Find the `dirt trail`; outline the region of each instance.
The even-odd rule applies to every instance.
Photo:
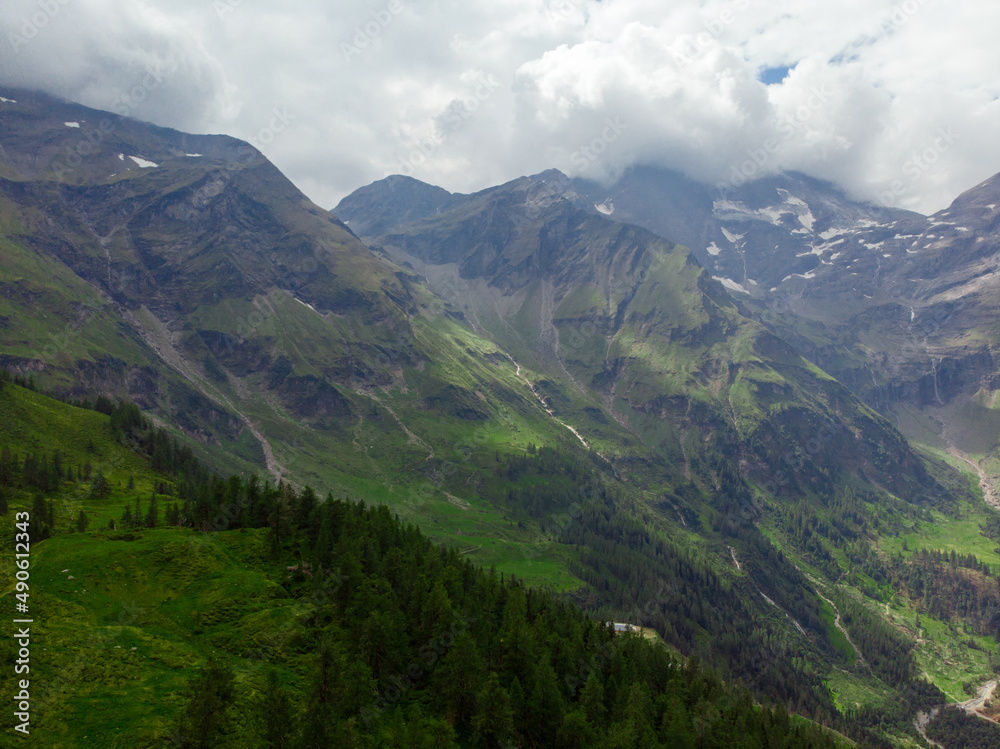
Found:
[[[968,464],[974,471],[978,477],[985,501],[994,508],[1000,510],[1000,497],[994,487],[989,477],[979,464],[969,458],[954,445],[949,442],[949,453]]]
[[[860,651],[851,638],[847,630],[841,623],[841,616],[838,608],[834,602],[822,594],[818,588],[814,588],[815,592],[832,607],[835,613],[835,620],[834,625],[845,637],[847,641],[855,651],[858,661],[868,669],[868,665]]]
[[[943,745],[929,738],[926,733],[926,726],[936,717],[941,708],[933,708],[930,713],[918,712],[913,724],[923,739],[930,745],[939,749],[947,749]]]
[[[429,451],[426,460],[430,460],[434,459],[435,455],[433,448],[424,440],[410,430],[396,413],[393,409],[376,396],[371,390],[358,390],[363,394],[377,403],[391,415],[401,429],[406,435],[410,444],[417,444]]]
[[[984,717],[981,712],[992,698],[998,687],[998,681],[994,680],[985,684],[981,687],[977,697],[955,705],[969,713],[978,715]]]
[[[208,388],[192,369],[189,363],[173,345],[171,333],[165,324],[149,310],[143,306],[144,316],[150,318],[151,326],[146,324],[138,315],[127,313],[126,317],[143,339],[160,357],[193,385],[203,395],[218,404],[223,404],[240,418],[260,444],[264,454],[267,469],[276,483],[280,482],[286,474],[284,467],[279,463],[269,441],[245,413],[233,404],[227,396],[213,388]]]
[[[548,415],[555,421],[574,434],[586,450],[591,449],[588,443],[575,428],[558,419],[553,411],[538,392],[535,386],[527,377],[522,374],[521,367],[511,355],[505,352],[501,351],[514,365],[516,369],[516,376],[527,385]]]
[[[803,636],[808,636],[804,629],[797,620],[796,620],[785,610],[778,604],[764,593],[760,589],[749,575],[747,578],[750,583],[764,599],[768,603],[776,608],[783,613],[786,617]],[[738,571],[742,571],[742,567],[737,558],[735,548],[730,546],[729,548],[734,563]]]

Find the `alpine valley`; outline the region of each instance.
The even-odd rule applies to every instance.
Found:
[[[229,137],[189,135],[17,89],[0,92],[0,518],[5,537],[30,533],[30,586],[4,565],[2,601],[31,615],[31,742],[54,747],[998,747],[1000,579],[1000,334],[1000,176],[972,189],[932,218],[851,199],[832,186],[795,173],[713,188],[653,167],[634,168],[608,186],[550,171],[464,196],[397,174],[355,191],[331,212],[314,205],[252,146]],[[5,637],[3,667],[13,674],[19,651]],[[0,694],[10,704],[21,687],[5,679]],[[22,721],[6,713],[5,736]]]

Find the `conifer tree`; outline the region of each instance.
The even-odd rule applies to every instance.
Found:
[[[276,671],[269,671],[267,683],[260,705],[260,709],[264,723],[263,739],[268,749],[288,749],[291,745],[291,738],[293,734],[292,709],[292,703],[289,693],[280,685]]]
[[[148,528],[154,528],[158,525],[159,519],[158,501],[157,496],[154,491],[151,497],[148,510],[145,519],[145,526]]]
[[[229,722],[229,709],[235,698],[235,677],[231,668],[212,658],[189,683],[187,695],[187,707],[181,715],[178,734],[182,746],[194,749],[207,749],[218,746]]]
[[[514,728],[513,713],[508,695],[501,685],[497,673],[491,673],[476,698],[476,711],[472,719],[475,744],[480,749],[502,749],[514,736]]]

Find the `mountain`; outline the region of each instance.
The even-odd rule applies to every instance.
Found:
[[[0,120],[0,362],[25,384],[108,412],[114,437],[163,471],[198,462],[195,478],[162,474],[153,490],[179,505],[170,522],[195,539],[242,529],[256,552],[314,569],[360,560],[371,571],[353,608],[303,614],[311,623],[334,615],[361,642],[374,669],[389,650],[406,661],[397,622],[423,620],[421,599],[387,591],[406,577],[421,541],[394,547],[391,539],[420,530],[454,557],[558,594],[599,621],[625,621],[654,630],[668,647],[747,687],[762,704],[776,704],[875,746],[897,745],[914,732],[914,712],[957,697],[986,678],[995,652],[999,526],[946,455],[915,450],[893,425],[804,355],[796,339],[765,318],[760,300],[725,288],[690,250],[640,226],[615,221],[609,204],[565,195],[564,178],[553,171],[462,197],[401,177],[368,187],[344,202],[339,218],[315,206],[251,146],[222,136],[191,136],[21,91],[2,91]],[[18,451],[17,468],[32,479],[52,534],[38,546],[55,549],[73,528],[74,504],[87,493],[136,500],[118,466],[106,466],[116,482],[53,480],[57,429],[31,438],[6,425],[0,439]],[[218,600],[239,597],[238,585],[207,579],[197,607],[211,622],[231,621]],[[541,683],[502,682],[507,698],[556,705],[546,668]],[[209,638],[232,647],[279,611]],[[360,502],[392,508],[373,510],[365,529],[341,523]],[[629,702],[618,691],[604,705],[618,723]],[[462,575],[457,566],[441,585],[458,601]],[[156,532],[142,546],[154,558],[171,539]],[[515,611],[503,637],[528,642]],[[508,656],[494,645],[486,660],[499,675]],[[518,645],[514,659],[543,664],[539,651]],[[584,654],[563,649],[558,656],[560,673]],[[88,542],[79,540],[65,553],[85,559]],[[382,690],[393,685],[390,668],[375,675]],[[85,600],[66,623],[93,615]],[[102,505],[103,521],[128,517]],[[229,559],[250,564],[242,550]]]
[[[10,92],[0,114],[0,144],[6,177],[0,184],[0,212],[4,217],[4,365],[23,371],[36,371],[67,396],[110,395],[128,397],[203,443],[206,454],[232,468],[254,468],[327,488],[371,479],[374,461],[368,450],[419,468],[434,448],[401,425],[409,410],[417,421],[435,412],[435,403],[465,414],[470,428],[502,405],[546,427],[547,418],[510,370],[491,362],[496,347],[478,340],[408,272],[371,253],[347,228],[314,205],[253,148],[229,138],[189,136],[23,92]],[[406,377],[419,379],[420,398],[389,402],[407,390]],[[452,394],[449,402],[432,400],[436,390]]]
[[[843,475],[868,472],[870,480],[901,496],[915,493],[931,481],[898,433],[837,383],[748,316],[687,250],[647,231],[580,208],[553,186],[552,173],[522,179],[469,196],[455,196],[423,217],[371,238],[378,247],[429,279],[432,286],[466,314],[474,326],[519,358],[545,371],[548,380],[540,384],[548,405],[577,425],[584,440],[592,440],[602,454],[613,454],[602,420],[619,426],[671,465],[682,465],[688,480],[704,461],[705,444],[725,449],[744,478],[766,485],[769,471],[819,434],[826,448],[814,452],[784,492],[793,495],[843,483]],[[366,218],[393,188],[380,183],[347,198],[335,211],[353,223],[356,210]]]
[[[1000,176],[990,179],[959,197],[952,206],[930,217],[850,199],[833,185],[794,173],[713,186],[703,185],[673,171],[636,166],[611,186],[566,177],[554,170],[537,176],[549,197],[560,196],[588,214],[642,227],[691,249],[692,254],[744,309],[897,426],[908,438],[941,456],[954,456],[977,471],[987,500],[999,505],[1000,459],[995,403],[997,390],[995,284]],[[361,189],[334,211],[347,217],[364,214],[363,203],[380,203]],[[448,203],[438,192],[432,209],[423,214],[386,212],[384,221],[404,224],[442,210]]]
[[[922,447],[917,455],[899,432],[849,390],[801,355],[811,341],[834,332],[780,306],[780,296],[755,297],[735,290],[733,280],[704,268],[693,252],[645,229],[621,222],[616,198],[586,196],[580,185],[552,171],[470,195],[440,196],[414,214],[415,201],[404,198],[405,212],[383,198],[394,189],[380,182],[353,193],[333,211],[347,222],[382,227],[398,219],[403,223],[365,240],[423,277],[466,315],[476,329],[545,375],[536,387],[548,406],[636,486],[643,486],[643,463],[671,478],[682,465],[684,475],[658,509],[703,534],[730,534],[740,542],[728,550],[739,572],[741,548],[776,549],[795,560],[793,567],[754,578],[773,586],[776,575],[791,575],[794,587],[844,610],[853,599],[835,601],[809,580],[847,581],[887,608],[863,615],[863,630],[887,637],[902,620],[886,604],[906,600],[902,610],[926,612],[927,599],[910,582],[923,557],[911,556],[932,538],[956,538],[971,531],[980,540],[956,547],[1000,561],[978,525],[993,516],[953,469],[941,465],[954,457]],[[882,210],[856,205],[845,218],[834,209],[847,198],[830,195],[814,229],[850,233],[890,231],[874,224]],[[918,657],[923,673],[940,685],[938,669],[956,650],[913,633],[912,622],[904,637]],[[773,188],[777,200],[795,209],[764,228],[766,232],[784,232],[787,252],[802,253],[798,232],[807,211]],[[765,241],[750,231],[766,223],[742,214],[717,230],[742,228],[757,252],[756,266],[781,265],[764,253]],[[603,439],[615,424],[635,438],[622,453]],[[994,633],[993,602],[976,625],[982,634]],[[385,182],[405,186],[407,195],[432,194],[426,187],[389,177]],[[841,359],[861,368],[869,366],[858,346]],[[690,207],[663,206],[663,212],[692,217]],[[878,580],[895,594],[876,593],[865,577]],[[696,510],[698,492],[709,501],[712,511]],[[897,212],[892,221],[913,222],[920,218]],[[768,212],[744,195],[739,204]],[[866,574],[851,565],[874,565]]]
[[[0,525],[13,538],[15,513],[31,513],[32,557],[29,593],[18,596],[36,616],[31,624],[30,725],[8,711],[3,729],[26,728],[33,745],[82,747],[199,746],[252,748],[274,746],[426,746],[447,749],[488,744],[491,738],[588,747],[612,740],[650,747],[671,746],[700,737],[737,746],[780,740],[796,747],[847,747],[844,738],[811,722],[790,719],[784,707],[758,707],[745,687],[727,682],[696,662],[684,662],[653,637],[637,633],[615,634],[612,628],[585,616],[578,608],[474,566],[458,552],[433,545],[420,532],[390,516],[385,507],[370,507],[258,482],[210,477],[192,460],[162,461],[162,433],[120,404],[108,414],[55,400],[2,377],[0,403],[6,447],[0,455],[0,497],[7,508]],[[209,533],[178,526],[173,517],[180,513],[212,519]],[[13,666],[19,645],[5,637],[1,655]],[[12,702],[20,686],[6,678],[0,694]],[[714,713],[705,717],[697,706],[710,699]],[[75,532],[61,530],[69,513]]]
[[[700,261],[781,336],[898,426],[909,438],[941,454],[952,454],[975,469],[988,501],[999,505],[1000,459],[994,403],[998,385],[996,314],[1000,176],[994,177],[959,196],[951,206],[930,217],[850,200],[834,187],[797,174],[782,174],[735,187],[707,188],[668,171],[636,167],[611,187],[565,178],[558,188],[572,201],[596,211],[615,210],[611,217],[646,227],[664,237],[689,244]]]

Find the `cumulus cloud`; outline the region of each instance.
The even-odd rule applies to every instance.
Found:
[[[0,82],[12,86],[40,89],[90,106],[181,128],[199,128],[209,119],[233,114],[230,94],[221,65],[204,48],[197,32],[179,19],[142,2],[117,2],[113,0],[91,0],[85,4],[74,0],[6,0],[0,14]]]
[[[403,172],[453,190],[468,191],[551,167],[607,181],[638,162],[672,167],[704,181],[725,183],[778,170],[797,170],[835,182],[860,199],[890,196],[895,205],[927,211],[943,207],[961,191],[1000,170],[998,66],[1000,51],[991,37],[1000,20],[1000,7],[984,3],[948,4],[927,0],[846,0],[765,4],[750,0],[691,0],[665,5],[655,0],[509,0],[501,4],[446,0],[426,4],[415,0],[303,0],[292,7],[229,0],[7,0],[0,12],[0,84],[38,87],[95,107],[128,107],[134,116],[189,130],[228,132],[256,144],[316,202],[330,207],[347,192],[390,173]],[[170,71],[153,90],[139,91],[150,71]],[[762,70],[790,68],[780,83],[762,83]],[[278,112],[288,125],[277,136],[267,127]]]

